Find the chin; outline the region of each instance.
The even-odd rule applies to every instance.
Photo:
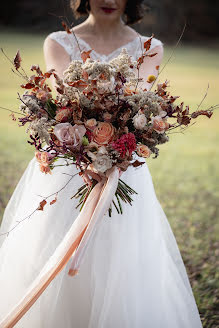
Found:
[[[119,14],[121,13],[117,11],[119,10],[110,11],[99,9],[97,15],[94,15],[98,18],[99,18],[111,21],[112,20],[116,20],[120,19],[121,14]]]

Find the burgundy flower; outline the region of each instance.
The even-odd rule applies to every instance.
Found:
[[[124,158],[126,155],[131,156],[132,152],[136,150],[136,142],[135,135],[132,133],[128,133],[126,134],[125,134],[110,145],[114,148],[114,149],[118,151],[121,157]]]

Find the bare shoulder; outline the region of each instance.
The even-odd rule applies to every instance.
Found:
[[[67,68],[70,62],[70,55],[67,50],[68,50],[66,46],[65,47],[65,42],[63,37],[66,36],[62,33],[60,34],[59,32],[55,32],[50,34],[46,37],[43,47],[45,61],[47,69],[47,70],[54,69],[56,70],[59,76],[62,76],[63,71]],[[59,31],[62,32],[64,31]]]
[[[65,37],[65,33],[64,35],[63,31],[57,31],[59,32],[54,32],[48,35],[44,41],[44,46],[43,44],[44,51],[52,53],[64,54],[67,53],[65,43],[66,45]]]

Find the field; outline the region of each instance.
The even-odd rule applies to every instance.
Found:
[[[219,192],[218,188],[219,170],[218,162],[219,158],[219,113],[217,110],[210,120],[206,117],[200,118],[196,124],[184,132],[171,135],[172,139],[169,143],[160,148],[160,156],[156,159],[150,159],[148,163],[153,179],[157,195],[165,211],[175,235],[188,272],[203,323],[204,328],[215,328],[219,326],[219,316],[215,309],[219,306],[217,297],[219,296],[219,273],[216,269],[219,265]],[[184,102],[190,104],[195,110],[206,92],[208,82],[209,86],[208,94],[202,106],[203,109],[215,104],[219,103],[219,68],[218,63],[219,49],[214,49],[186,46],[179,46],[171,61],[159,77],[159,81],[170,80],[171,84],[170,90],[176,95],[180,95]],[[29,145],[25,143],[25,134],[24,129],[18,127],[12,120],[7,112],[0,110],[0,158],[1,162],[0,171],[0,213],[3,214],[3,210],[15,186],[28,162],[33,156],[33,151]],[[31,64],[39,64],[44,69],[42,46],[45,35],[35,35],[8,33],[0,33],[0,47],[3,47],[11,59],[19,48],[20,49],[24,68],[28,69]],[[22,81],[10,71],[10,65],[0,53],[1,72],[0,79],[0,105],[16,110],[18,102],[16,99],[18,91],[22,93],[18,86]],[[172,49],[166,46],[164,64]]]

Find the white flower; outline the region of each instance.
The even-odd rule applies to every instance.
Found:
[[[98,150],[96,154],[92,152],[88,151],[87,155],[88,154],[91,157],[92,161],[92,166],[97,173],[99,172],[103,173],[112,167],[112,160],[111,160],[105,147],[103,146],[101,146]]]
[[[162,110],[161,110],[159,114],[160,117],[164,118],[167,114],[167,112]]]
[[[113,91],[115,87],[115,78],[112,76],[111,75],[110,81],[105,80],[107,81],[101,80],[97,81],[97,88],[100,93],[113,92]]]
[[[48,145],[49,144],[50,136],[49,130],[54,123],[56,121],[52,120],[49,121],[48,122],[46,117],[41,117],[43,118],[32,120],[34,121],[30,122],[28,129],[26,131],[35,136],[38,134],[42,143],[43,142],[45,141]]]
[[[147,122],[146,116],[143,114],[136,114],[133,118],[134,127],[137,129],[141,129],[142,130],[145,126]]]

